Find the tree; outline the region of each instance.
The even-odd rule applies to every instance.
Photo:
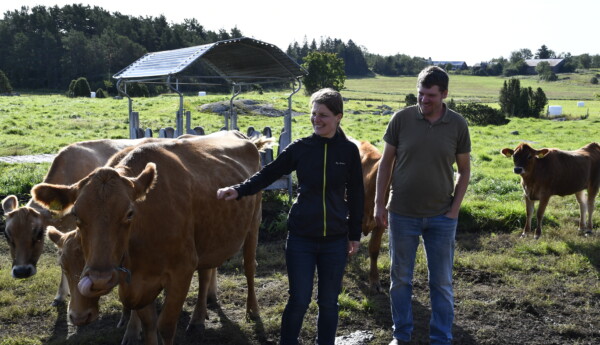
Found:
[[[555,58],[555,52],[549,49],[548,48],[546,45],[542,45],[538,50],[535,56],[536,59],[546,59]]]
[[[344,69],[344,61],[332,53],[317,52],[310,52],[305,58],[302,66],[308,71],[308,75],[303,77],[303,82],[306,94],[309,95],[322,88],[329,87],[339,91],[344,88],[345,78],[346,80]]]
[[[510,116],[525,117],[539,117],[548,102],[545,94],[541,88],[538,88],[534,93],[531,87],[525,88],[520,88],[520,81],[513,78],[505,82],[500,90],[499,101],[502,112]]]
[[[8,94],[12,93],[13,90],[8,78],[7,77],[1,69],[0,71],[0,94]]]
[[[540,79],[542,80],[549,81],[554,81],[558,79],[556,75],[553,71],[548,62],[544,61],[543,61],[539,63],[538,63],[535,69],[538,74]]]
[[[531,107],[531,111],[533,115],[534,113],[534,117],[539,117],[542,113],[546,106],[548,102],[548,100],[545,94],[541,88],[537,88],[536,92],[533,95],[533,97]]]
[[[581,68],[586,69],[590,68],[592,63],[592,59],[590,55],[588,54],[582,54],[578,56],[577,61],[578,59],[578,64]]]

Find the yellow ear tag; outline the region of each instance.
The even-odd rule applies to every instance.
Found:
[[[63,207],[59,200],[53,200],[49,205],[50,210],[57,211],[62,211],[63,209]]]

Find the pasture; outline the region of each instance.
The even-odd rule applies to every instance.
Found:
[[[547,210],[542,237],[538,240],[519,238],[526,217],[519,179],[512,171],[512,162],[498,153],[504,147],[514,148],[520,141],[529,141],[535,148],[550,147],[576,149],[592,141],[600,141],[600,86],[578,85],[578,76],[574,75],[557,83],[540,83],[532,79],[522,80],[522,86],[542,87],[553,105],[563,101],[572,121],[513,118],[504,126],[472,126],[472,177],[459,221],[455,267],[456,314],[454,332],[456,344],[596,344],[600,336],[600,202],[596,202],[594,234],[585,238],[576,232],[579,213],[575,197],[553,197]],[[263,198],[264,211],[257,256],[256,292],[261,310],[261,319],[245,321],[245,281],[240,255],[229,260],[219,271],[219,304],[210,308],[203,340],[187,335],[184,330],[195,304],[197,282],[194,278],[180,319],[176,342],[180,344],[277,344],[280,318],[286,301],[287,285],[283,252],[286,214],[289,209],[286,194],[268,191]],[[119,344],[124,330],[115,328],[120,314],[120,305],[116,292],[102,298],[100,319],[91,325],[76,328],[67,324],[66,307],[50,307],[60,276],[55,247],[48,240],[35,277],[23,280],[11,279],[8,246],[3,239],[0,243],[0,345],[59,344]],[[25,95],[0,98],[0,156],[51,153],[72,142],[100,138],[127,138],[127,100],[103,99],[69,99],[59,95]],[[342,94],[350,99],[346,104],[342,126],[348,135],[382,147],[382,136],[390,115],[373,115],[386,104],[394,110],[402,107],[406,93],[414,92],[415,77],[349,79]],[[363,238],[360,253],[349,261],[340,302],[341,309],[338,335],[347,335],[359,329],[373,332],[373,345],[387,344],[391,339],[391,319],[387,293],[375,294],[368,290],[368,238]],[[25,164],[11,165],[0,163],[0,198],[16,193],[24,204],[28,199],[30,187],[41,181],[49,164]],[[134,110],[140,112],[140,127],[154,129],[174,125],[178,99],[170,94],[157,97],[134,99]],[[451,75],[450,98],[491,103],[496,101],[503,79]],[[426,262],[421,247],[415,273],[413,306],[416,324],[412,344],[428,344],[428,292]],[[185,98],[185,107],[192,112],[192,126],[204,125],[207,134],[216,131],[224,124],[221,115],[199,111],[202,104],[229,100],[229,95],[210,95],[206,97],[190,96]],[[240,113],[238,123],[243,133],[249,125],[261,129],[268,124],[277,136],[283,126],[282,118]],[[287,109],[286,93],[267,92],[263,94],[244,93],[238,99],[251,99],[278,109]],[[313,302],[306,317],[302,334],[303,344],[309,344],[314,337],[317,305]],[[378,264],[384,289],[389,287],[389,260],[387,240],[385,236]],[[299,115],[293,118],[293,138],[304,136],[312,132],[308,115]],[[293,97],[293,111],[308,113],[308,97],[299,94]],[[586,101],[586,110],[575,107],[576,101]],[[590,116],[581,120],[578,111],[584,111]]]

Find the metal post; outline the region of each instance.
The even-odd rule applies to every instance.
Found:
[[[171,76],[168,76],[166,83],[169,87],[169,88],[175,92],[179,95],[179,109],[176,114],[176,128],[175,137],[177,137],[183,134],[183,116],[184,110],[183,99],[183,95],[178,89],[178,88],[173,87],[170,82]],[[176,82],[178,86],[178,81],[176,78]]]
[[[136,129],[134,126],[134,121],[132,107],[132,99],[127,93],[126,87],[127,83],[123,83],[123,89],[121,89],[121,84],[122,86],[123,79],[119,79],[117,82],[116,86],[117,90],[120,94],[125,95],[128,99],[128,108],[129,130],[129,138],[132,139],[136,138]]]
[[[225,115],[225,128],[228,130],[239,130],[238,126],[237,125],[237,113],[235,112],[233,102],[236,97],[241,93],[241,85],[233,84],[232,87],[232,96],[230,99],[230,108],[229,115]],[[229,126],[229,119],[231,119],[231,126]]]

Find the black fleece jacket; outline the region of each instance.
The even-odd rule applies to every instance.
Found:
[[[241,197],[254,194],[265,188],[282,176],[296,171],[298,182],[298,195],[288,215],[288,229],[290,233],[300,236],[321,239],[332,239],[347,236],[349,240],[356,241],[360,239],[364,205],[364,193],[361,162],[357,146],[348,140],[342,131],[338,131],[333,138],[324,138],[315,134],[295,141],[283,150],[275,160],[244,182],[234,187]]]

